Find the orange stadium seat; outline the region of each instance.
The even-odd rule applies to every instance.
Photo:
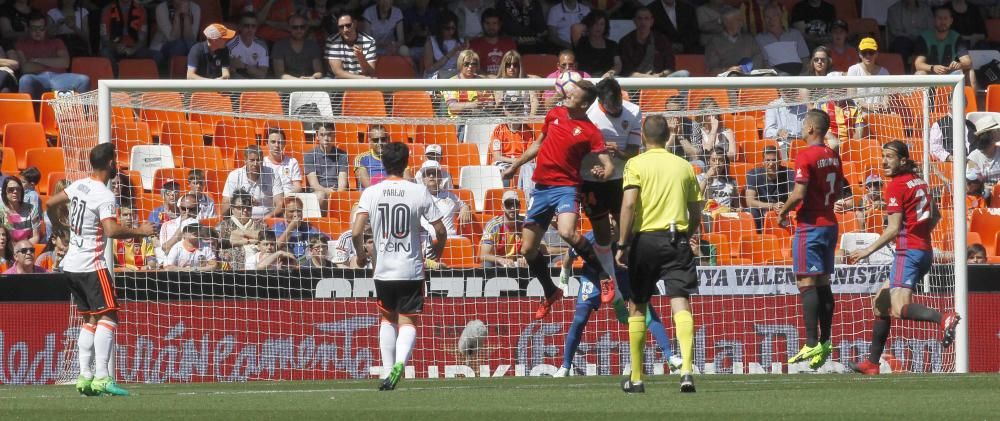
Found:
[[[356,144],[366,142],[368,124],[364,123],[357,123],[340,122],[335,123],[334,136],[334,140],[336,144],[342,146],[346,144]]]
[[[476,212],[477,210],[475,206],[474,194],[471,190],[458,188],[454,188],[450,190],[459,198],[459,200],[463,203],[469,206],[472,211]],[[450,170],[448,174],[451,174]]]
[[[161,134],[159,140],[159,144],[170,146],[174,156],[181,157],[181,147],[186,146],[204,146],[205,142],[200,123],[185,121],[167,121],[162,123]]]
[[[163,201],[162,196],[158,193],[150,193],[143,191],[140,186],[136,191],[135,196],[134,209],[140,221],[148,220],[149,214],[158,206],[162,205]]]
[[[723,114],[721,119],[724,127],[732,130],[734,134],[739,149],[745,149],[744,145],[748,142],[757,142],[759,139],[759,134],[754,117],[747,115],[743,115]]]
[[[715,246],[718,257],[718,264],[723,265],[747,265],[751,264],[751,260],[747,258],[738,257],[739,245],[739,241],[731,241],[728,235],[716,233],[702,234],[702,241]]]
[[[891,140],[902,139],[906,139],[905,127],[902,116],[892,114],[869,114],[866,118],[868,123],[869,137],[883,143]]]
[[[515,191],[517,193],[519,205],[519,214],[523,213],[526,209],[526,204],[524,192],[519,189],[489,189],[485,191],[484,207],[481,211],[483,214],[489,217],[493,217],[502,214],[504,210],[502,199],[503,194],[509,190]]]
[[[764,234],[773,235],[780,238],[791,237],[794,233],[794,229],[795,221],[794,214],[789,217],[791,224],[785,227],[781,226],[777,216],[777,212],[772,210],[767,212],[765,214],[762,226],[762,230]]]
[[[13,148],[15,152],[15,156],[17,160],[18,168],[22,169],[26,167],[26,153],[28,149],[41,148],[45,148],[48,146],[45,138],[44,129],[40,123],[30,122],[32,123],[8,123],[3,130],[3,146]]]
[[[349,90],[344,93],[342,101],[341,115],[349,116],[383,117],[387,115],[385,107],[385,99],[381,91],[355,91]]]
[[[230,171],[222,169],[207,169],[205,171],[206,191],[221,196],[226,181]],[[216,204],[219,205],[221,210],[221,201]]]
[[[480,213],[474,213],[472,223],[463,225],[458,225],[458,234],[464,237],[471,239],[473,244],[476,246],[477,256],[479,251],[478,246],[479,246],[486,223],[490,218]]]
[[[283,109],[281,96],[276,92],[244,92],[240,95],[239,106],[239,112],[246,114],[259,114],[265,116],[281,116],[285,114]],[[246,118],[250,121],[253,121],[257,128],[258,134],[263,134],[267,124],[268,119],[265,117],[258,117],[254,118]]]
[[[2,150],[2,161],[0,161],[0,172],[7,174],[13,174],[18,172],[18,169],[16,153],[13,148],[7,147],[2,147],[0,150]]]
[[[130,155],[132,146],[152,143],[149,127],[146,122],[126,121],[115,121],[112,125],[112,140],[115,144],[118,164],[128,169]]]
[[[639,100],[640,109],[646,112],[661,112],[666,110],[666,102],[668,99],[679,95],[681,93],[676,89],[644,89],[640,91]]]
[[[734,239],[738,239],[740,235],[747,233],[756,232],[756,227],[752,215],[748,212],[739,212],[731,214],[721,214],[713,219],[712,224],[712,232],[726,235]]]
[[[905,68],[903,58],[899,53],[880,52],[877,60],[878,64],[886,68],[890,75],[907,75]]]
[[[0,93],[0,132],[9,123],[30,123],[36,121],[34,107],[30,94],[16,93]]]
[[[875,209],[866,212],[865,225],[865,232],[872,232],[880,234],[882,233],[886,224],[886,216],[884,211]]]
[[[279,128],[284,132],[286,141],[289,144],[295,143],[300,144],[305,144],[306,140],[305,131],[302,121],[296,120],[272,120],[267,123],[267,129]],[[266,143],[266,136],[263,140]]]
[[[748,173],[759,165],[757,164],[741,162],[730,162],[729,175],[735,179],[738,186],[745,189],[746,183],[746,178]]]
[[[357,191],[339,191],[331,193],[329,201],[328,217],[348,222],[351,222],[351,212],[353,208],[358,202],[360,198],[361,192]]]
[[[306,220],[309,224],[328,236],[332,240],[338,239],[341,234],[351,229],[350,221],[341,221],[334,218],[322,217],[320,218],[311,218]]]
[[[222,120],[216,122],[212,145],[225,150],[227,155],[232,151],[242,150],[248,146],[258,144],[256,133],[256,126],[254,122],[247,120]]]
[[[969,222],[968,231],[978,233],[982,239],[984,247],[989,251],[995,250],[995,234],[1000,232],[1000,213],[995,214],[986,209],[978,209],[971,212]]]
[[[477,268],[475,247],[470,239],[463,237],[448,237],[440,262],[450,268]]]
[[[752,234],[745,234],[740,237],[740,255],[745,258],[749,256],[753,264],[763,264],[784,263],[784,259],[782,251],[782,244],[778,237],[773,235],[760,235]]]
[[[703,100],[709,98],[713,99],[715,101],[719,108],[726,108],[730,107],[729,91],[726,89],[700,89],[696,90],[692,90],[688,92],[688,110],[700,110]]]
[[[384,124],[384,126],[389,135],[391,142],[412,143],[416,137],[416,127],[411,124]]]
[[[421,124],[416,126],[415,131],[416,136],[414,143],[443,145],[448,144],[454,144],[459,142],[457,131],[457,126],[453,124]]]
[[[232,170],[234,169],[232,160],[228,159],[227,155],[223,149],[213,146],[184,145],[180,149],[180,153],[181,167],[187,168]]]
[[[741,144],[740,151],[741,153],[737,155],[741,161],[755,165],[761,165],[764,160],[763,151],[768,147],[778,148],[778,141],[771,139],[759,139],[761,140],[749,141]]]
[[[466,166],[480,165],[480,156],[478,144],[462,143],[441,144],[442,150],[442,164],[449,167],[460,168]]]
[[[705,56],[702,54],[674,54],[675,62],[675,69],[682,70],[688,70],[691,77],[708,76],[706,67]]]
[[[875,139],[857,139],[855,140],[850,140],[841,144],[840,149],[840,153],[843,161],[865,164],[867,166],[877,166],[881,159],[881,147],[883,141]]]
[[[375,66],[376,76],[380,79],[411,79],[416,77],[412,59],[409,57],[396,55],[380,56]]]
[[[104,79],[115,79],[111,61],[105,57],[76,57],[71,60],[70,72],[74,73],[87,75],[90,80],[90,90],[97,89],[99,80]]]
[[[779,97],[778,90],[771,88],[764,89],[741,89],[737,95],[737,105],[740,107],[764,107]],[[765,121],[763,108],[755,111],[750,111],[746,113],[754,118],[758,129],[763,130]]]
[[[996,84],[991,85],[987,88],[986,101],[986,107],[985,111],[996,112],[1000,112],[1000,85]]]
[[[65,172],[65,163],[64,152],[62,148],[54,147],[44,147],[46,148],[29,149],[26,153],[26,167],[34,166],[41,172],[41,180],[47,180],[48,174],[61,172]],[[47,186],[38,185],[38,189],[41,194],[48,194]]]
[[[43,182],[38,186],[39,192],[44,194],[49,195],[54,192],[56,183],[63,179],[66,179],[66,172],[51,172],[47,174],[47,178],[42,178]]]
[[[558,58],[556,55],[546,54],[526,54],[522,56],[522,63],[523,71],[528,74],[537,76],[544,77],[558,69]]]
[[[141,95],[140,104],[140,119],[148,123],[150,130],[152,136],[157,138],[160,136],[163,123],[173,121],[188,121],[184,112],[179,110],[184,110],[182,95],[177,92],[148,92]]]
[[[119,70],[119,79],[159,79],[160,77],[156,62],[151,59],[123,59],[118,62]]]
[[[183,56],[175,56],[171,58],[170,63],[170,79],[186,79],[187,75],[187,55]]]
[[[55,114],[54,110],[48,101],[54,100],[55,96],[54,92],[44,92],[41,97],[42,104],[40,106],[40,112],[39,121],[43,126],[46,136],[52,138],[59,139],[58,123]]]
[[[216,123],[223,120],[232,120],[233,116],[221,113],[233,113],[233,105],[230,97],[221,94],[216,92],[193,92],[190,98],[190,107],[189,120],[198,123],[202,126],[202,133],[206,135],[214,135]]]
[[[429,95],[424,91],[398,91],[393,93],[392,100],[392,115],[395,117],[406,117],[429,118],[434,117],[434,110],[432,101]]]

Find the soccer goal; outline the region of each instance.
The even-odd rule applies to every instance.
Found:
[[[202,236],[220,262],[209,271],[200,259],[193,270],[163,270],[164,254],[144,252],[140,244],[117,244],[109,251],[119,262],[115,276],[123,306],[116,358],[116,375],[121,382],[164,382],[375,378],[379,372],[377,311],[370,271],[352,268],[346,237],[360,188],[382,179],[377,149],[383,140],[410,145],[409,175],[423,182],[430,158],[439,158],[442,206],[454,217],[446,250],[427,280],[425,313],[406,377],[423,378],[547,375],[558,369],[581,282],[573,276],[551,316],[539,322],[531,318],[543,290],[517,261],[517,223],[505,216],[505,204],[514,196],[523,215],[532,192],[530,164],[511,181],[500,178],[503,160],[516,155],[541,129],[545,113],[554,102],[552,80],[530,79],[415,80],[100,81],[98,91],[54,100],[69,179],[86,176],[88,149],[100,142],[115,142],[124,176],[118,183],[132,220],[147,219],[166,203],[195,190],[214,202],[214,212],[196,216],[208,230]],[[828,143],[840,150],[851,191],[838,207],[842,251],[869,244],[884,228],[885,214],[880,202],[881,144],[898,139],[907,143],[944,217],[933,233],[936,264],[917,290],[916,301],[966,315],[965,131],[945,118],[963,121],[965,104],[959,76],[891,77],[808,77],[620,79],[626,97],[646,115],[663,114],[671,120],[671,150],[689,159],[712,191],[698,248],[700,293],[692,299],[696,330],[696,370],[700,373],[794,373],[810,370],[804,365],[784,363],[804,342],[797,293],[790,267],[791,230],[780,225],[769,205],[782,200],[780,184],[804,143],[797,125],[807,108],[827,110],[833,122]],[[866,354],[872,317],[870,296],[887,277],[891,250],[852,266],[839,259],[832,285],[838,297],[834,328],[834,354],[820,372],[840,371]],[[968,368],[968,324],[960,324],[956,345],[942,350],[939,329],[894,322],[883,370],[918,372],[966,372]],[[591,319],[573,364],[578,375],[617,375],[629,364],[627,329],[604,307]],[[289,222],[274,210],[300,205],[306,226],[299,235],[281,237]],[[646,371],[663,374],[667,357],[649,340]],[[554,233],[544,239],[557,275],[566,246]],[[275,186],[247,178],[245,168],[274,167]],[[267,229],[291,255],[268,262]],[[74,378],[75,346],[67,347],[64,378]],[[307,267],[315,256],[340,264],[335,268]],[[656,296],[652,305],[669,321],[668,301]],[[270,155],[279,149],[298,164],[276,163]],[[331,192],[320,197],[309,191],[317,181]],[[940,163],[931,156],[943,151],[954,158]],[[580,230],[590,230],[590,222],[583,217]],[[249,195],[249,202],[224,202]]]

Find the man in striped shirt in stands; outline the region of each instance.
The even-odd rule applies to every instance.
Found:
[[[369,35],[358,31],[358,24],[351,15],[344,13],[337,19],[338,33],[330,36],[326,44],[326,55],[332,75],[336,78],[365,79],[375,77],[376,53],[375,40]]]

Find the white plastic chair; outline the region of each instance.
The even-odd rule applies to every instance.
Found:
[[[144,190],[151,191],[153,187],[156,170],[163,168],[175,168],[173,155],[170,146],[166,145],[136,145],[131,148],[130,159],[130,169],[140,172],[142,186]]]
[[[300,107],[306,104],[312,103],[316,105],[322,117],[333,117],[334,115],[330,97],[328,93],[319,91],[302,91],[300,92],[293,92],[290,94],[288,112],[290,117],[296,115],[295,111]]]
[[[492,134],[496,126],[494,123],[483,123],[479,124],[470,122],[464,129],[464,136],[461,142],[468,143],[477,144],[480,154],[480,163],[483,165],[491,165],[490,159],[491,153],[489,146],[490,145]]]
[[[840,244],[845,253],[849,253],[853,251],[863,249],[871,245],[879,238],[879,234],[875,233],[859,232],[842,233]],[[894,257],[894,251],[889,247],[883,247],[871,255],[867,259],[867,263],[872,264],[881,265],[892,264]]]
[[[303,204],[303,218],[318,218],[322,217],[321,209],[316,195],[312,193],[292,193],[288,195],[299,198]]]
[[[459,187],[472,191],[476,205],[476,209],[483,209],[485,200],[486,191],[490,189],[503,188],[503,184],[500,170],[498,167],[490,165],[482,165],[480,166],[466,166],[461,168],[459,180]]]

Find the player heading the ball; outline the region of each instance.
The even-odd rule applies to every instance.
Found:
[[[549,312],[552,305],[563,296],[562,290],[555,285],[552,279],[547,258],[538,251],[543,236],[555,215],[559,234],[587,263],[602,268],[597,277],[602,284],[611,283],[613,279],[603,267],[593,246],[576,231],[579,205],[578,200],[579,187],[581,183],[580,170],[584,156],[589,153],[597,154],[600,165],[592,170],[595,177],[604,181],[613,174],[614,166],[607,152],[603,136],[600,131],[587,116],[587,110],[597,98],[598,93],[593,83],[583,80],[577,83],[578,88],[570,91],[564,102],[547,113],[541,133],[522,155],[503,174],[503,178],[512,178],[522,165],[537,157],[536,168],[531,179],[537,184],[530,200],[523,231],[521,252],[527,262],[530,274],[540,280],[546,297],[533,315],[535,319],[543,319]],[[602,233],[603,238],[609,233]]]
[[[931,233],[941,217],[927,183],[915,174],[916,165],[909,155],[908,146],[898,139],[885,144],[882,151],[884,176],[890,179],[885,189],[886,211],[888,222],[880,237],[867,248],[852,252],[848,257],[849,263],[856,263],[895,240],[896,249],[888,280],[873,298],[873,306],[876,317],[872,329],[872,341],[868,358],[859,363],[851,362],[847,364],[854,371],[868,375],[879,375],[879,361],[890,331],[891,317],[908,320],[937,323],[943,331],[942,348],[948,348],[954,340],[956,327],[961,318],[955,312],[943,313],[918,303],[911,303],[914,286],[929,272],[933,258]]]
[[[447,234],[441,215],[426,187],[403,179],[409,156],[408,147],[402,143],[388,143],[382,147],[382,163],[388,176],[381,182],[365,189],[360,198],[357,213],[352,225],[352,235],[358,266],[363,267],[373,258],[374,280],[381,320],[379,332],[379,344],[383,367],[380,391],[393,391],[400,380],[416,339],[416,331],[424,300],[424,251],[421,245],[421,218],[429,222],[435,232],[435,239],[428,257],[436,261],[444,250]],[[365,227],[370,221],[374,242],[374,255],[369,256],[364,244]]]

